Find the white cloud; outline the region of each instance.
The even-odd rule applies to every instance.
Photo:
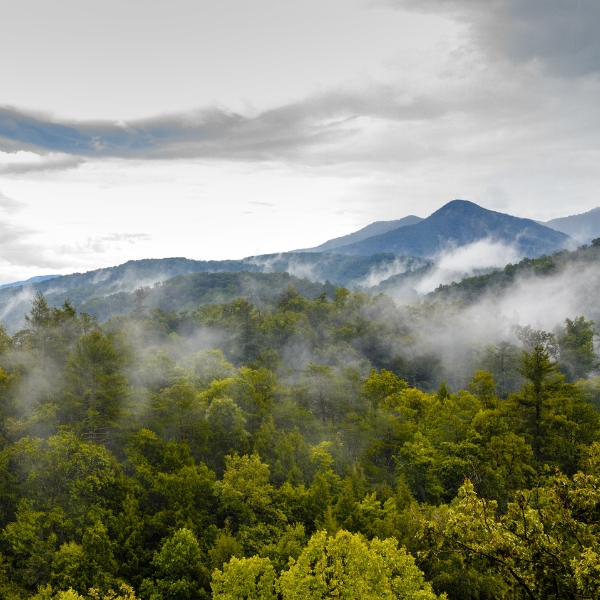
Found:
[[[13,199],[7,196],[0,192],[0,208],[6,213],[11,214],[19,211],[24,207],[24,203]]]
[[[522,258],[515,247],[488,239],[483,239],[469,245],[444,251],[434,258],[436,268],[419,281],[415,289],[419,294],[425,294],[434,290],[437,286],[461,280],[466,277],[491,270],[492,268],[503,267],[507,264],[517,262]]]
[[[315,245],[379,220],[397,219],[411,213],[425,216],[453,198],[465,198],[519,216],[544,220],[597,207],[600,153],[600,82],[595,73],[597,43],[593,23],[597,4],[584,0],[568,8],[556,1],[468,0],[303,3],[293,6],[262,0],[257,4],[226,2],[228,8],[194,8],[192,13],[229,26],[197,36],[194,27],[207,28],[206,21],[181,24],[172,55],[160,58],[145,33],[161,27],[153,8],[143,10],[147,30],[131,29],[139,14],[123,8],[123,26],[114,30],[116,48],[135,39],[142,49],[133,70],[126,55],[113,49],[87,50],[86,85],[73,79],[67,58],[78,61],[69,47],[47,47],[57,71],[33,63],[23,54],[17,75],[35,70],[28,96],[10,94],[0,116],[0,190],[25,205],[10,221],[12,230],[36,230],[30,240],[62,264],[100,266],[146,255],[227,258]],[[152,238],[137,244],[105,238],[113,232],[144,232]],[[107,4],[94,9],[98,28],[110,12]],[[239,15],[245,14],[265,36],[258,40]],[[27,111],[38,99],[48,103],[43,113]],[[200,53],[201,45],[211,42],[223,52]],[[15,246],[15,257],[23,249],[23,265],[32,265],[22,246]],[[89,22],[89,14],[75,11],[73,18]],[[58,29],[67,25],[49,14]],[[35,91],[42,82],[49,93]]]

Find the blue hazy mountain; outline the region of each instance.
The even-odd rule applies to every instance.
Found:
[[[23,281],[19,281],[0,285],[0,289],[6,288],[26,285],[39,282],[46,281],[60,276],[58,275],[46,275],[42,276],[35,276]]]
[[[212,275],[230,273],[246,273],[242,278],[214,277],[198,277],[194,279],[196,287],[190,298],[205,298],[229,298],[240,281],[250,281],[252,274],[268,274],[285,273],[293,276],[296,284],[302,279],[304,288],[311,282],[348,287],[373,285],[390,276],[424,267],[431,262],[421,258],[400,257],[387,253],[365,256],[344,255],[308,252],[304,253],[283,253],[249,257],[238,260],[206,261],[176,258],[133,260],[118,266],[54,277],[50,280],[30,281],[0,289],[0,323],[13,332],[24,325],[24,315],[30,310],[31,300],[38,291],[43,293],[51,306],[58,306],[68,299],[76,308],[84,310],[103,318],[110,314],[123,314],[131,309],[130,293],[137,288],[147,286],[152,289],[175,277],[201,273]],[[285,287],[287,280],[274,278]],[[177,293],[186,287],[187,283],[177,288]],[[207,288],[202,293],[198,286]],[[181,300],[183,306],[188,302]]]
[[[422,218],[414,215],[410,215],[400,219],[388,221],[376,221],[357,231],[347,235],[332,239],[316,247],[294,251],[297,252],[329,252],[337,248],[361,241],[376,235],[378,235],[403,227],[416,224],[423,220]]]
[[[391,230],[348,245],[337,247],[335,253],[357,255],[371,255],[375,253],[388,253],[426,257],[433,257],[445,249],[465,246],[480,240],[488,239],[495,242],[501,242],[515,247],[522,256],[533,257],[576,246],[578,242],[568,235],[527,219],[520,218],[485,209],[472,202],[463,200],[453,200],[418,223]]]
[[[546,226],[569,235],[583,243],[588,243],[593,239],[600,237],[600,207],[597,207],[585,213],[558,218],[545,222],[540,223]]]
[[[187,307],[196,302],[214,302],[216,298],[229,299],[241,289],[255,290],[259,288],[258,279],[278,290],[289,282],[283,278],[259,278],[252,284],[253,274],[273,275],[286,274],[293,278],[294,284],[306,288],[302,293],[320,293],[326,288],[310,287],[311,281],[326,286],[336,285],[383,291],[392,285],[409,287],[432,268],[431,258],[445,248],[465,246],[483,238],[515,246],[523,256],[534,257],[577,245],[576,241],[568,235],[532,221],[488,210],[468,201],[454,200],[425,219],[414,217],[387,222],[378,222],[348,236],[327,242],[332,250],[325,252],[294,252],[248,257],[240,260],[206,261],[177,258],[136,260],[117,266],[48,279],[44,276],[0,289],[0,322],[13,332],[22,327],[32,299],[37,291],[44,293],[50,305],[56,306],[68,299],[77,307],[103,318],[128,312],[131,307],[131,292],[142,285],[156,291],[158,307],[169,294],[186,293],[173,301],[176,308]],[[349,244],[331,248],[341,240],[354,239],[373,232],[377,233]],[[163,284],[175,277],[185,277],[176,284]],[[240,277],[216,277],[225,273],[240,273]],[[202,273],[206,275],[185,279],[188,275]],[[392,229],[386,228],[399,223],[403,224]]]

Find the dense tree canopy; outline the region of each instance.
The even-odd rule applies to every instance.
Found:
[[[511,330],[493,346],[458,344],[450,357],[436,347],[436,327],[464,311],[462,304],[397,306],[386,296],[371,297],[341,288],[309,300],[289,286],[275,301],[239,299],[178,312],[145,308],[143,292],[135,296],[130,315],[100,323],[66,303],[50,308],[41,293],[33,299],[26,329],[11,337],[0,328],[0,598],[8,600],[135,600],[377,598],[475,600],[597,598],[600,594],[600,378],[595,377],[594,324],[578,315],[550,333],[523,326]]]

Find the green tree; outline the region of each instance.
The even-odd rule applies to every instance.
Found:
[[[172,386],[163,388],[155,397],[152,405],[152,409],[157,418],[157,427],[162,430],[163,437],[180,440],[189,438],[192,434],[195,422],[201,417],[201,405],[199,396],[193,385],[186,378],[180,377]]]
[[[466,481],[452,505],[437,514],[426,526],[426,535],[437,542],[434,553],[453,551],[462,555],[468,560],[478,559],[486,562],[489,568],[503,578],[511,593],[511,597],[535,600],[582,598],[598,598],[600,593],[600,564],[597,553],[599,541],[598,514],[600,448],[596,445],[591,448],[585,471],[569,478],[559,473],[544,486],[517,492],[505,512],[498,511],[497,501],[479,498],[471,481]]]
[[[316,410],[320,415],[322,422],[325,423],[329,420],[335,422],[336,406],[336,380],[335,375],[331,366],[323,365],[318,365],[310,363],[304,372],[305,378],[309,384],[309,388],[313,404]]]
[[[285,517],[273,504],[274,488],[269,482],[269,466],[263,463],[257,454],[240,456],[226,456],[226,468],[222,481],[216,482],[215,488],[222,512],[236,528],[241,525],[253,525],[258,522],[269,523],[285,521]]]
[[[360,535],[342,531],[329,538],[324,530],[313,535],[308,544],[299,557],[280,577],[278,586],[284,600],[304,600],[334,597],[346,600],[392,600],[400,598],[407,600],[433,600],[437,597],[410,555],[403,548],[399,548],[395,539],[365,541]]]
[[[550,377],[557,371],[557,364],[551,361],[548,353],[542,344],[536,344],[531,352],[523,351],[520,372],[526,379],[526,383],[521,393],[515,396],[515,401],[524,409],[524,417],[528,431],[531,436],[535,459],[541,463],[542,457],[545,412],[548,408],[548,400],[556,383],[555,379]]]
[[[85,530],[81,544],[71,541],[63,544],[53,557],[51,579],[53,586],[61,590],[72,588],[84,595],[91,586],[105,592],[115,583],[116,579],[117,564],[113,555],[113,544],[109,538],[107,528],[98,520],[96,523]]]
[[[221,569],[225,563],[228,563],[232,557],[243,558],[243,549],[240,543],[236,540],[231,531],[228,524],[218,533],[212,548],[208,552],[211,566],[215,569]]]
[[[213,600],[277,600],[278,596],[275,590],[276,573],[269,559],[256,556],[249,558],[238,559],[234,557],[227,563],[223,565],[223,570],[216,569],[213,573],[211,585],[213,593]]]
[[[498,400],[496,396],[494,379],[491,373],[481,370],[476,370],[468,385],[472,392],[479,398],[486,409],[496,408]]]
[[[7,333],[5,328],[0,324],[0,355],[5,354],[11,346],[11,340]]]
[[[23,498],[20,502],[13,522],[8,523],[0,535],[3,542],[10,548],[13,559],[13,563],[11,571],[11,579],[15,582],[30,590],[35,590],[37,586],[46,583],[49,577],[52,559],[57,543],[57,536],[53,529],[53,517],[44,512],[34,510],[29,502]]]
[[[66,514],[65,528],[69,523],[83,526],[87,512],[92,505],[105,509],[116,508],[120,503],[123,489],[120,468],[114,456],[103,446],[84,442],[71,431],[62,431],[46,440],[22,438],[7,450],[10,468],[10,476],[19,482],[18,494],[32,502],[35,509],[44,511],[50,515]]]
[[[520,358],[520,352],[517,346],[505,341],[501,341],[495,346],[490,345],[486,347],[485,352],[481,361],[481,367],[492,374],[497,388],[498,395],[503,398],[512,392],[516,392],[522,383],[522,379],[518,371]]]
[[[65,301],[61,308],[49,306],[42,293],[38,291],[32,302],[31,311],[24,317],[28,326],[26,339],[27,345],[40,353],[42,361],[50,360],[61,363],[65,360],[68,352],[82,332],[82,322],[78,317],[75,309],[69,300]]]
[[[586,377],[594,368],[597,364],[597,356],[594,350],[594,338],[597,334],[595,330],[593,321],[585,321],[584,317],[580,316],[573,320],[567,318],[565,322],[566,326],[564,333],[558,339],[560,354],[560,362],[570,381]]]
[[[183,528],[178,530],[162,544],[160,551],[156,553],[152,562],[155,569],[155,577],[144,580],[141,589],[142,596],[155,600],[195,600],[199,598],[209,598],[205,588],[208,582],[206,568],[202,565],[205,561],[196,537],[189,529]]]
[[[221,472],[225,466],[225,457],[236,452],[242,453],[248,450],[250,433],[245,429],[246,419],[242,410],[231,398],[214,398],[204,414],[208,425],[208,434],[209,448],[206,454],[211,457],[207,459],[214,468]]]
[[[375,370],[371,370],[370,374],[365,380],[363,384],[363,393],[375,410],[381,401],[393,394],[398,393],[407,388],[408,384],[404,381],[400,379],[392,372],[382,368],[380,374]]]
[[[73,355],[67,360],[66,371],[67,382],[63,409],[63,420],[72,424],[93,439],[104,439],[107,428],[116,428],[124,406],[128,391],[126,379],[122,372],[125,362],[125,358],[116,345],[114,335],[94,331],[78,339]]]
[[[144,301],[148,298],[149,294],[149,287],[148,286],[144,287],[141,287],[133,291],[133,303],[134,307],[133,314],[134,318],[141,319],[143,315],[144,309]]]

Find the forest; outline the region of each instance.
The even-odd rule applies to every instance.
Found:
[[[424,301],[402,307],[383,294],[373,296],[339,287],[309,298],[290,284],[275,297],[239,298],[175,310],[145,306],[150,290],[142,286],[133,293],[128,313],[101,321],[68,302],[52,307],[38,291],[25,318],[26,327],[11,336],[0,329],[0,599],[5,600],[50,600],[339,599],[474,600],[599,598],[600,592],[600,378],[596,375],[595,324],[587,315],[570,314],[551,331],[497,319],[494,340],[447,334],[476,327],[465,301]]]

